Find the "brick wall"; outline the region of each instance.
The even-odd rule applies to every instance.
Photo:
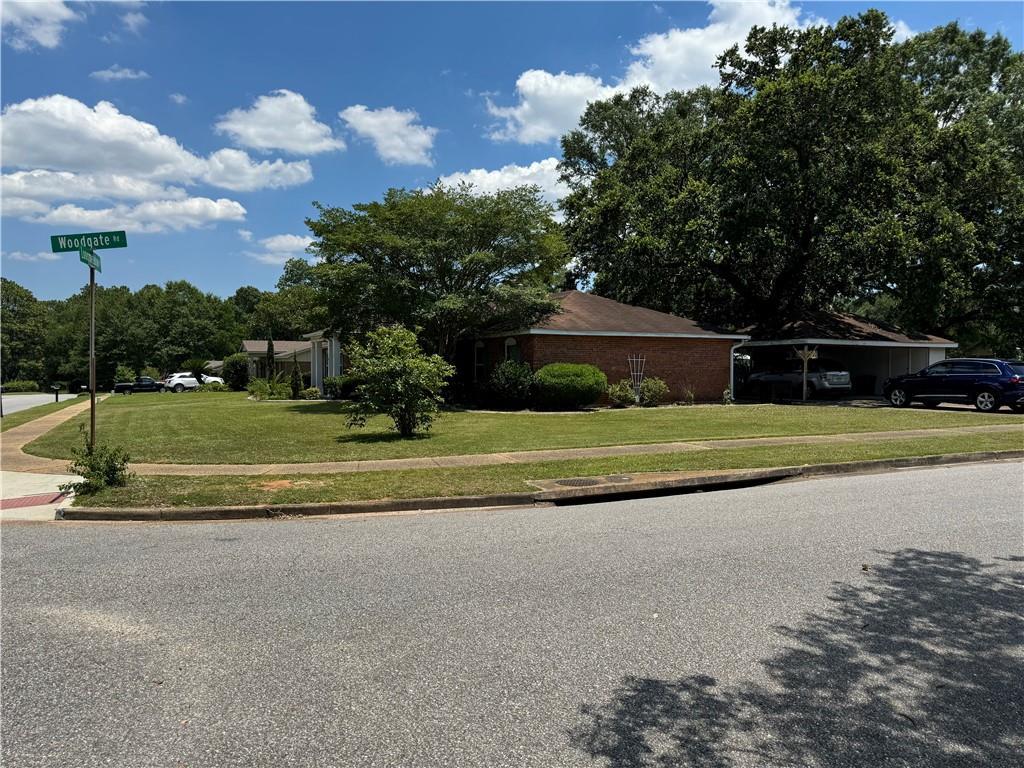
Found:
[[[733,340],[634,337],[538,335],[517,336],[523,358],[536,369],[553,362],[585,363],[595,365],[605,373],[610,383],[629,378],[628,356],[641,355],[645,357],[644,375],[663,379],[669,387],[671,400],[681,400],[684,389],[692,389],[697,401],[720,401],[724,390],[729,386],[729,355]]]

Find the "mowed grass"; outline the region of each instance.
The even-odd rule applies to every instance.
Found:
[[[0,421],[0,431],[4,431],[36,419],[75,404],[87,400],[87,398],[73,398],[59,402],[50,402],[10,414],[5,414]]]
[[[134,462],[179,463],[275,463],[364,460],[729,438],[829,434],[1024,422],[1024,416],[908,409],[778,405],[744,406],[705,406],[597,411],[565,414],[456,412],[442,413],[429,435],[401,440],[384,417],[373,418],[363,430],[346,428],[342,402],[254,402],[241,393],[113,395],[98,406],[97,431],[99,441],[124,447]],[[70,458],[70,449],[78,444],[78,426],[89,418],[84,413],[27,445],[27,453],[52,458]]]
[[[645,455],[458,468],[323,474],[239,476],[142,476],[133,478],[125,488],[108,488],[91,496],[78,496],[74,503],[79,506],[120,507],[181,507],[280,504],[458,496],[524,492],[532,489],[528,481],[534,480],[633,472],[744,469],[920,456],[979,451],[1007,451],[1024,449],[1024,435],[1017,433],[984,433],[980,434],[817,445],[721,449],[657,455]]]

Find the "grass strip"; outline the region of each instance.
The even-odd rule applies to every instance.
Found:
[[[83,401],[79,397],[57,402],[51,402],[36,406],[9,414],[5,414],[0,421],[0,432],[16,427]]]
[[[304,503],[399,498],[462,496],[529,491],[528,480],[533,480],[632,472],[745,469],[933,455],[979,451],[1024,450],[1024,433],[997,433],[959,436],[868,442],[838,442],[834,444],[722,449],[658,455],[641,455],[445,469],[425,469],[317,475],[205,476],[142,476],[134,478],[126,488],[107,488],[95,494],[76,498],[75,505],[107,507],[174,507]]]
[[[716,439],[812,435],[954,427],[1024,422],[1024,417],[1003,413],[997,415],[958,411],[829,405],[767,405],[707,406],[614,410],[569,414],[445,412],[428,435],[404,440],[389,430],[389,420],[377,416],[362,430],[346,428],[342,402],[252,402],[242,393],[188,393],[184,394],[142,394],[108,397],[97,410],[97,431],[100,441],[123,447],[136,462],[179,463],[278,463],[367,460]],[[25,447],[28,454],[67,460],[78,441],[78,425],[87,423],[87,413],[58,426]]]

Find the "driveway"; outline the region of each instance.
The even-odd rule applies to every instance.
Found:
[[[0,396],[2,399],[2,408],[4,414],[10,414],[40,405],[54,402],[54,396],[52,392],[46,393],[4,394]],[[60,401],[65,401],[77,397],[71,394],[61,394],[59,397]]]
[[[1024,558],[1020,463],[998,463],[799,482],[714,493],[574,507],[340,519],[185,524],[8,524],[3,526],[2,758],[4,766],[488,766],[706,766],[1005,766],[1017,764],[1024,739]]]

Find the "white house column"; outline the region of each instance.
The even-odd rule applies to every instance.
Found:
[[[311,349],[310,366],[311,386],[323,390],[322,383],[323,374],[322,367],[321,342],[318,338],[311,341]]]
[[[328,376],[339,376],[341,372],[340,356],[341,357],[340,343],[338,339],[332,336],[328,340]]]

